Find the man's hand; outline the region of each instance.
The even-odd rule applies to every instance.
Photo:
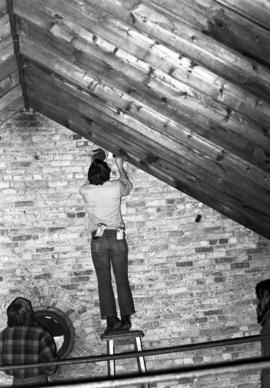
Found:
[[[114,158],[119,172],[120,178],[120,180],[122,184],[121,194],[125,196],[126,195],[128,195],[132,188],[132,183],[130,182],[123,165],[123,160],[121,156],[117,155]]]
[[[115,156],[115,162],[118,168],[122,168],[123,166],[123,161],[122,157],[118,156]]]

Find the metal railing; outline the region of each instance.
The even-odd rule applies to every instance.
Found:
[[[127,374],[114,378],[105,377],[77,380],[50,383],[51,387],[61,387],[75,386],[79,388],[95,388],[120,387],[141,384],[175,381],[187,377],[192,377],[197,378],[203,376],[242,370],[249,370],[259,368],[270,368],[270,357],[252,357],[237,360],[187,366],[167,370],[151,371],[143,375],[133,374]],[[169,347],[165,347],[140,351],[139,355],[146,357],[172,353],[176,353],[209,348],[224,347],[260,341],[264,339],[270,340],[270,335],[266,336],[256,335],[255,336],[237,337],[237,338],[205,342]],[[63,366],[67,365],[97,362],[105,362],[111,360],[133,358],[138,356],[138,352],[124,352],[111,355],[100,355],[76,358],[47,362],[32,363],[8,366],[0,366],[0,371],[11,369],[32,368],[52,365]]]
[[[176,368],[172,370],[165,370],[157,372],[149,372],[143,375],[127,375],[115,378],[79,380],[80,381],[64,381],[60,383],[50,384],[51,387],[66,388],[72,386],[79,388],[116,388],[147,384],[167,383],[171,382],[180,381],[184,378],[188,378],[192,377],[196,379],[201,377],[217,375],[219,373],[224,373],[253,370],[257,368],[270,368],[270,357],[264,358],[259,357],[255,358],[250,358],[226,362],[213,363],[204,365]]]

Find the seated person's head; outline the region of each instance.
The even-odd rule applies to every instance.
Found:
[[[88,171],[88,177],[89,183],[96,185],[101,185],[110,179],[110,176],[111,170],[107,163],[105,161],[98,159],[94,159]]]
[[[30,301],[24,298],[20,297],[18,297],[11,303],[7,309],[7,323],[9,327],[18,326],[28,326],[34,319],[34,312]]]
[[[270,279],[267,279],[262,281],[257,284],[255,290],[256,290],[257,302],[257,321],[260,323],[263,319],[267,311],[269,310],[270,306]]]

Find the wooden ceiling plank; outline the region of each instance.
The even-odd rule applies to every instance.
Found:
[[[23,99],[22,95],[19,95],[18,97],[11,101],[10,102],[9,104],[2,108],[0,108],[0,125],[1,125],[6,121],[13,117],[15,115],[21,110],[22,110],[24,105],[23,103]],[[1,105],[1,101],[0,99],[0,103]]]
[[[153,109],[154,121],[156,128],[156,117],[161,114],[168,117],[163,125],[162,132],[170,134],[180,140],[182,135],[186,134],[184,140],[189,144],[189,138],[192,138],[192,133],[197,133],[201,136],[216,142],[217,144],[226,149],[239,152],[243,157],[245,156],[247,161],[254,163],[256,166],[256,160],[252,159],[252,154],[256,152],[265,152],[259,147],[254,146],[243,137],[237,136],[233,133],[229,133],[212,122],[204,119],[204,116],[200,116],[199,114],[191,115],[189,109],[185,112],[177,107],[175,109],[171,109],[169,105],[164,103],[161,99],[149,93],[149,88],[145,88],[140,94],[140,90],[136,90],[136,85],[129,81],[128,86],[132,89],[132,93],[128,93],[140,101],[137,102],[130,98],[126,103],[124,98],[119,100],[117,106],[125,111],[127,107],[130,113],[135,110],[135,114],[139,115],[143,113],[144,104],[148,104]],[[27,61],[26,65],[28,73],[39,76],[43,79],[44,73],[38,70],[38,64]],[[177,129],[170,128],[170,122],[174,121]],[[57,82],[57,79],[48,79],[48,82]],[[113,93],[112,98],[113,102],[117,102]],[[200,143],[199,148],[203,152],[204,149]],[[204,128],[212,128],[208,132]],[[184,127],[183,124],[187,124],[188,128]],[[205,150],[206,153],[209,154],[209,150]],[[114,78],[113,73],[110,77]],[[225,147],[228,143],[228,148]]]
[[[78,76],[73,77],[73,75],[79,71],[71,71],[74,67],[68,63],[65,65],[61,59],[54,57],[52,61],[52,51],[48,52],[48,54],[43,54],[41,49],[39,45],[39,52],[38,56],[43,55],[41,63],[46,64],[55,67],[51,70],[57,71],[56,72],[60,70],[60,74],[65,77],[68,77],[70,81],[79,84],[79,86],[86,88],[88,90],[93,89],[88,86],[92,83],[95,94],[99,95],[100,98],[107,99],[112,90],[109,86],[109,88],[98,82],[90,78],[89,75],[87,78],[85,72],[80,70]],[[270,169],[267,163],[267,154],[258,148],[252,150],[247,143],[246,160],[253,159],[250,156],[250,150],[257,155],[256,152],[259,154],[255,157],[258,159],[258,164],[265,164],[266,169]],[[29,56],[34,60],[38,60],[36,52],[38,46],[31,48],[32,54],[30,52],[26,53],[25,49],[24,42],[21,42],[22,51]],[[114,103],[117,97],[113,92],[111,99]],[[118,100],[120,101],[124,99],[121,91]],[[248,128],[243,127],[243,131],[248,133]],[[178,132],[179,134],[179,129],[183,130],[182,126],[178,125]],[[167,129],[161,128],[162,132],[165,132],[165,130],[169,130],[167,125]],[[262,143],[265,141],[265,145],[267,148],[267,142],[263,138]],[[202,147],[201,141],[197,146]],[[127,96],[131,102],[132,101],[131,97]],[[29,45],[32,47],[32,41]],[[215,154],[215,158],[218,156]],[[255,141],[257,140],[255,136]],[[193,139],[193,136],[190,138]]]
[[[16,70],[17,70],[17,65],[15,56],[14,54],[10,56],[4,61],[5,62],[0,63],[0,82],[7,78],[8,78],[8,76]]]
[[[240,172],[243,171],[243,176],[250,176],[250,171],[251,173],[251,180],[255,170],[254,169],[250,164],[246,163],[243,164],[243,160],[239,160],[239,162],[237,162],[237,158],[233,157],[234,156],[229,156],[229,161],[230,159],[229,166],[232,162],[235,166]],[[261,171],[258,170],[258,175],[256,172],[256,179],[254,176],[254,181],[258,183],[258,178],[261,183],[262,183],[263,187],[267,187],[269,183],[269,179],[267,178],[267,174],[262,179],[261,175]],[[229,155],[228,153],[224,152],[224,156],[221,151],[219,155],[222,155],[221,159],[223,159],[222,162],[226,164],[228,155]],[[218,160],[218,157],[215,159]],[[61,69],[63,68],[61,65]]]
[[[197,89],[197,95],[204,100],[204,106],[208,105],[207,98],[202,95],[199,90],[215,100],[230,107],[232,111],[236,110],[267,128],[270,117],[270,103],[263,100],[242,88],[229,82],[204,68],[185,58],[179,58],[179,52],[161,46],[151,39],[144,37],[133,29],[133,33],[129,26],[120,26],[119,22],[108,19],[105,26],[98,21],[98,15],[95,15],[96,19],[95,25],[87,23],[88,30],[90,24],[92,30],[97,33],[100,33],[102,37],[113,41],[117,45],[111,49],[117,51],[119,45],[122,49],[115,54],[120,57],[123,48],[130,51],[133,46],[133,53],[141,59],[147,58],[148,63],[153,66],[158,65],[165,72],[167,72],[166,76],[174,82],[180,82],[180,86],[183,85],[183,80],[187,84],[186,88],[191,87]],[[142,5],[133,11],[134,18],[141,29],[148,32],[158,30],[155,35],[155,39],[164,35],[161,31],[156,22],[150,19],[154,19],[153,10]],[[79,30],[82,30],[81,38],[86,39],[85,31],[72,21],[62,19],[61,25],[55,25],[54,34],[60,36],[68,41],[75,40],[74,46],[77,42],[76,38]],[[37,16],[37,26],[41,18],[45,25],[53,24],[53,20],[45,22],[43,17],[36,15],[40,13],[44,14],[44,10],[36,10],[32,7],[27,16],[25,16],[25,9],[20,13],[30,20],[34,21]],[[181,30],[178,35],[171,33],[169,35],[172,42],[171,47],[177,47],[181,51],[183,47],[183,25]],[[191,53],[194,46],[198,40],[198,32],[193,31],[193,35],[186,33],[186,39],[187,43],[186,52]],[[254,80],[258,78],[258,66],[248,62],[249,74],[252,74],[252,84],[254,84]],[[261,85],[258,84],[257,90],[261,90],[268,81],[270,89],[270,71],[263,77]],[[234,80],[239,80],[244,67],[240,61]],[[55,6],[56,10],[63,18],[67,16],[64,10]],[[64,24],[74,29],[73,33],[65,31]],[[88,32],[88,39],[92,43],[93,35]],[[232,74],[231,67],[230,70],[226,69],[223,74]],[[209,49],[209,41],[207,45],[204,49],[204,55]],[[214,55],[216,59],[219,49],[215,47]],[[249,81],[245,76],[244,87],[246,88]],[[236,61],[237,57],[235,54],[232,63]],[[107,30],[109,23],[111,30]],[[94,44],[98,44],[97,38]],[[164,42],[168,45],[168,39]],[[148,23],[151,26],[147,29]],[[136,34],[133,39],[132,34]],[[177,46],[177,40],[180,42]],[[164,17],[162,21],[164,25]]]
[[[183,155],[192,152],[192,149],[185,146],[178,141],[151,128],[125,112],[121,112],[112,106],[105,104],[99,99],[76,90],[76,88],[69,89],[70,93],[67,92],[65,83],[61,89],[62,96],[59,99],[69,105],[69,100],[73,100],[72,104],[76,104],[76,108],[83,114],[85,114],[89,111],[93,112],[93,108],[96,112],[96,118],[98,119],[99,115],[102,114],[112,120],[117,122],[129,131],[136,133],[136,136],[142,135],[164,146],[172,152],[177,152],[180,146]],[[54,82],[54,89],[59,92],[52,91],[50,92],[50,87],[47,89],[47,82],[39,78],[35,79],[31,74],[27,76],[28,84],[33,93],[38,83],[45,90],[44,95],[49,92],[57,101],[61,85]],[[34,87],[32,89],[32,82]]]
[[[264,151],[260,150],[260,147],[256,147],[253,151],[250,142],[246,149],[247,151],[245,156],[246,160],[250,160],[252,154],[257,155],[254,161],[254,163],[263,168],[264,168],[263,165],[266,160],[267,163],[267,153],[269,149],[269,139],[263,136],[260,143],[264,148],[265,146],[266,155]],[[242,129],[242,134],[248,138],[255,143],[259,143],[260,138],[255,131],[251,131],[251,137],[249,137],[247,122],[243,122],[243,119],[242,119],[238,129]],[[213,123],[210,127],[216,127]],[[224,136],[228,135],[227,131],[226,131]],[[241,155],[245,155],[243,151]],[[112,74],[112,78],[114,79],[115,78]],[[177,108],[179,109],[180,108],[176,106],[176,110]],[[233,142],[236,139],[232,139]],[[90,62],[93,63],[92,59]],[[118,83],[119,81],[119,76],[118,78]],[[232,135],[232,132],[229,134]],[[89,62],[88,60],[85,62]],[[238,132],[237,137],[239,134]],[[265,168],[268,169],[268,167]]]
[[[232,111],[228,112],[228,108],[225,108],[222,104],[214,103],[212,99],[205,100],[205,95],[202,96],[203,100],[198,99],[198,93],[191,90],[187,93],[188,88],[182,82],[177,89],[175,84],[167,85],[168,82],[175,83],[175,80],[169,79],[167,83],[161,82],[162,73],[157,80],[155,74],[151,74],[146,86],[151,88],[154,92],[160,94],[160,98],[168,98],[168,104],[174,103],[174,108],[179,109],[179,103],[181,110],[181,105],[205,116],[209,119],[224,127],[237,135],[243,136],[262,147],[264,147],[266,152],[265,159],[269,150],[270,141],[265,135],[263,129],[257,126],[247,118],[240,115]],[[109,61],[110,66],[113,66],[117,72],[116,76],[109,73],[108,79],[116,80],[119,85],[119,74],[121,79],[121,75],[118,71],[119,65],[118,58],[105,54],[104,60]],[[92,66],[93,62],[93,57],[89,61],[89,52],[91,48],[89,45],[85,44],[85,49],[88,53],[82,54],[83,46],[81,43],[78,53],[79,58],[76,62],[80,65],[83,62]],[[21,43],[22,51],[25,55],[24,49],[25,45],[32,45],[35,43],[29,41],[28,37],[21,37]],[[133,76],[140,75],[138,80],[142,88],[143,75],[134,70]],[[57,50],[49,49],[52,45],[49,39],[47,50],[50,51],[50,56],[54,51],[57,56]],[[104,73],[102,73],[103,78],[106,79],[106,70],[108,73],[108,67],[105,63]],[[126,74],[130,67],[123,64]],[[39,40],[36,44],[41,47],[43,41]],[[185,89],[180,92],[180,85]],[[67,61],[71,54],[67,54]],[[247,158],[250,158],[250,153],[248,153]],[[66,50],[70,51],[68,45]],[[63,60],[59,56],[59,61]],[[63,58],[63,49],[61,53]],[[102,59],[102,51],[101,56]]]
[[[64,64],[62,60],[61,65],[57,64],[57,68],[54,69],[55,72],[60,69],[60,75],[64,77],[70,75],[68,80],[76,84],[76,82],[79,87],[83,87],[87,92],[95,93],[99,98],[104,99],[110,92],[111,88],[105,84],[101,83],[97,80],[95,80],[89,76],[87,76],[83,70],[75,69],[81,73],[82,77],[76,78],[78,77],[73,77],[74,71],[70,71],[75,67],[68,63]],[[220,149],[209,143],[208,146],[208,151],[215,152],[215,157],[219,153]],[[114,94],[112,95],[111,100],[116,100],[117,98],[120,102],[124,97],[122,91],[118,95]],[[29,52],[27,54],[25,50],[26,55],[34,60],[39,59]],[[45,55],[39,63],[44,64],[44,60],[49,59],[51,62],[52,56],[49,58]],[[202,142],[205,142],[202,138],[199,147],[200,149],[202,146]],[[115,105],[114,110],[117,111],[119,107]],[[133,101],[131,97],[128,102]],[[178,128],[181,128],[181,125],[178,124]],[[185,126],[181,129],[185,131]],[[26,50],[26,47],[22,44],[24,51],[24,46]],[[53,60],[54,64],[58,62]],[[138,105],[138,109],[142,106]],[[165,132],[164,128],[161,132]],[[188,136],[191,134],[188,132]]]
[[[6,0],[0,0],[0,15],[3,15],[7,13],[7,7]]]
[[[267,195],[263,194],[261,188],[257,188],[254,192],[253,186],[243,180],[238,176],[233,179],[231,173],[228,181],[234,184],[229,186],[227,182],[225,182],[228,171],[226,173],[222,170],[217,170],[218,175],[216,178],[213,167],[209,171],[205,171],[205,164],[203,155],[199,156],[196,152],[196,156],[192,159],[192,149],[188,150],[188,154],[185,155],[181,146],[172,148],[167,139],[160,139],[159,137],[143,132],[138,132],[135,128],[136,133],[130,134],[126,125],[123,125],[123,137],[133,136],[133,142],[138,141],[138,137],[143,136],[139,144],[147,143],[147,146],[151,149],[160,144],[160,148],[158,151],[157,155],[162,155],[163,149],[165,149],[165,159],[171,156],[171,164],[177,163],[178,166],[184,165],[186,168],[189,163],[190,167],[189,174],[194,174],[194,169],[202,181],[211,181],[212,186],[217,185],[222,188],[223,193],[229,190],[229,194],[231,195],[235,192],[236,198],[242,196],[252,207],[252,198],[255,198],[255,203],[257,204],[259,197],[262,205],[262,212],[266,212],[266,209],[269,209],[270,202],[269,192]],[[49,87],[47,82],[42,82],[39,78],[36,82],[39,84],[40,88],[39,92],[35,92],[29,85],[29,90],[31,90],[31,95],[37,98],[38,94],[43,98],[48,100],[49,96],[51,96],[53,105],[59,105],[58,95],[61,95],[61,104],[65,104],[68,110],[72,109],[72,107],[83,115],[90,114],[91,119],[98,120],[103,113],[103,120],[106,113],[101,105],[99,110],[101,111],[93,112],[93,103],[90,108],[87,103],[83,104],[83,101],[80,101],[72,96],[67,94],[61,90],[61,94],[57,84],[51,92]],[[109,116],[109,120],[111,125],[111,120],[118,121],[117,117]],[[181,160],[183,154],[185,159],[186,160]],[[269,202],[266,206],[262,204],[268,202]],[[232,187],[235,185],[240,187]],[[201,157],[201,163],[199,160]]]
[[[243,164],[243,160],[239,160],[237,157],[233,156],[221,149],[219,149],[218,157],[214,158],[218,160],[220,155],[229,155],[230,164],[233,163],[240,173],[242,172],[244,176],[250,176],[252,180],[253,175],[255,171],[256,178],[254,176],[254,181],[256,182],[260,181],[263,187],[268,187],[269,183],[268,173],[262,177],[260,169],[259,171],[249,163],[245,162]],[[75,84],[79,82],[79,86],[82,87],[91,92],[91,89],[89,89],[90,81],[86,76],[86,75],[83,71],[80,77],[76,77]],[[64,65],[62,62],[60,67],[58,64],[59,69],[54,70],[60,70],[61,75],[65,77],[65,75],[70,79],[68,80],[72,82],[75,81],[70,78],[70,75],[74,74],[74,71],[71,71],[72,68],[69,63],[67,70],[64,69]],[[49,58],[51,62],[55,63],[54,59],[51,55],[50,59],[46,54],[43,59],[44,62]],[[227,161],[227,156],[225,158],[221,157],[223,163]],[[35,55],[32,55],[34,61],[35,59]],[[31,56],[31,52],[29,52],[30,58]],[[34,52],[35,54],[35,49]],[[80,70],[75,70],[78,71]],[[209,146],[210,148],[210,143]],[[214,147],[217,148],[219,147]]]
[[[35,73],[45,82],[49,84],[53,84],[59,87],[64,91],[68,90],[70,92],[82,99],[86,98],[85,99],[89,105],[93,105],[97,104],[96,99],[89,95],[86,88],[83,94],[82,91],[77,89],[74,85],[69,85],[64,83],[53,76],[51,78],[45,74],[43,75],[36,71],[31,66],[30,72],[27,71],[27,76],[28,82],[31,82]],[[203,139],[197,138],[198,145],[193,141],[194,134],[184,128],[183,129],[183,136],[180,131],[180,126],[176,127],[174,133],[170,132],[170,137],[171,137],[178,141],[182,138],[183,143],[193,148],[195,147],[198,151],[200,151],[212,156],[213,158],[217,158],[221,151],[221,149],[216,147],[211,149],[207,143],[207,148],[205,148]],[[109,105],[107,109],[112,109],[113,112],[117,112],[118,114],[125,113],[130,113],[123,110],[123,112],[119,112],[118,107],[113,107],[109,108]],[[160,132],[165,134],[162,128]],[[154,128],[157,129],[157,124]],[[134,110],[137,111],[137,109]]]
[[[260,0],[252,1],[254,0],[249,1],[245,0],[237,0],[237,2],[234,0],[216,0],[217,3],[229,8],[230,9],[253,21],[255,23],[266,29],[270,30],[270,5],[268,0]]]
[[[172,117],[169,118],[163,115],[158,111],[152,110],[147,106],[135,101],[130,97],[126,100],[124,95],[118,96],[113,92],[111,88],[107,88],[102,85],[102,89],[104,89],[104,94],[98,93],[99,97],[105,100],[105,96],[107,103],[116,106],[116,109],[129,112],[132,116],[156,129],[160,128],[159,132],[165,133],[174,138],[180,141],[182,140],[185,144],[196,148],[202,152],[205,152],[209,154],[209,145],[205,148],[203,139],[198,138],[198,146],[192,142],[193,138],[192,132],[178,123],[174,121]],[[28,72],[30,79],[36,74],[42,78],[44,78],[44,73],[38,72],[34,66],[28,65]],[[47,82],[58,83],[57,78],[47,79]],[[211,157],[217,157],[219,150],[215,149]],[[95,88],[99,88],[98,84]],[[81,91],[77,92],[81,94]]]
[[[13,56],[14,53],[13,44],[11,37],[8,38],[2,41],[0,41],[0,54],[1,52],[0,59],[0,65],[10,58],[9,57]],[[0,76],[1,78],[1,74]]]
[[[168,20],[168,26],[164,27],[163,18],[161,26],[157,22],[158,16],[154,18],[154,10],[144,5],[142,5],[133,11],[135,20],[134,24],[142,31],[147,33],[159,42],[164,43],[167,47],[167,53],[164,52],[164,58],[170,58],[168,53],[172,50],[178,54],[178,58],[174,58],[174,62],[169,60],[163,61],[163,69],[165,71],[164,64],[170,65],[170,74],[177,79],[183,80],[195,88],[197,88],[216,100],[225,104],[234,110],[244,114],[261,124],[267,125],[267,121],[269,121],[270,79],[270,71],[266,68],[254,62],[245,60],[242,56],[234,53],[228,53],[221,44],[217,48],[217,43],[211,44],[212,41],[202,42],[198,50],[199,42],[203,41],[200,37],[204,35],[196,32],[185,31],[183,24],[179,31],[171,27],[173,31],[167,30],[172,23]],[[151,48],[151,52],[147,56],[147,61],[151,63],[158,63],[155,56],[151,61],[151,55],[161,44],[156,44]],[[218,66],[213,67],[207,60],[211,52],[216,61],[222,58]],[[189,61],[181,54],[190,56],[191,60]],[[230,61],[226,62],[228,54],[231,56]],[[266,117],[261,119],[261,114]],[[264,90],[263,96],[260,92]],[[260,71],[261,76],[257,77]],[[243,76],[243,82],[240,81]]]
[[[246,66],[242,63],[244,59],[244,56],[242,60],[237,67],[235,74],[235,80],[239,82],[239,79],[241,79],[241,74],[243,73],[243,69],[247,68],[248,70],[247,74],[250,74],[245,76],[244,76],[243,80],[245,88],[246,87],[248,87],[249,81],[251,85],[253,85],[260,81],[258,81],[259,76],[261,67],[254,64],[254,63],[246,61]],[[263,75],[260,85],[258,85],[257,90],[261,90],[266,87],[265,86],[266,81],[267,82],[269,83],[269,71],[268,74]],[[232,74],[233,73],[232,69],[232,65],[239,62],[239,61],[240,60],[236,61],[235,54],[232,58],[230,65],[230,69],[229,73],[227,68],[224,69],[224,75]],[[77,12],[75,21],[77,22],[79,18],[83,20],[82,15],[82,13],[78,15],[77,14],[85,9],[86,6],[84,4],[84,8],[79,8],[80,11]],[[199,41],[200,42],[202,38],[198,39],[198,32],[194,31],[193,30],[193,35],[189,34],[189,36],[194,36],[197,38],[195,41]],[[68,7],[63,7],[63,5],[58,2],[54,4],[56,8],[58,5],[63,8],[62,9],[62,10],[67,8]],[[188,46],[188,47],[187,51],[192,52],[192,47],[194,47],[194,41],[193,44]],[[216,47],[214,52],[212,56],[217,58],[217,55],[218,51]],[[205,46],[209,51],[209,39],[210,38],[206,37],[208,40],[207,44]],[[86,22],[88,26],[92,24],[89,23],[89,12],[88,13],[88,17],[87,22]],[[205,57],[206,53],[204,47],[203,57],[200,53],[201,58]],[[23,6],[22,2],[17,2],[17,4]],[[57,11],[61,12],[61,7],[59,10],[57,7]],[[95,23],[98,24],[96,25],[101,27],[100,23]],[[73,9],[70,13],[74,12],[74,10]],[[183,33],[181,30],[181,35],[183,35]],[[103,24],[101,28],[104,28]],[[87,11],[90,11],[89,10],[87,7]],[[73,16],[74,18],[74,14],[72,14]],[[182,41],[182,45],[183,47],[183,43]],[[216,45],[216,41],[214,44]],[[231,53],[232,57],[233,53]],[[224,54],[223,52],[222,57]],[[213,39],[212,42],[214,42]],[[228,55],[225,56],[228,57]],[[217,71],[217,69],[214,70]],[[63,2],[62,0],[61,3]],[[46,4],[48,3],[47,1]]]
[[[95,8],[91,10],[93,11],[86,16],[83,12],[81,12],[84,8],[84,4],[82,3],[79,4],[71,0],[71,1],[66,2],[63,0],[58,0],[56,4],[53,0],[46,0],[46,2],[39,0],[35,0],[35,3],[31,0],[14,0],[14,12],[19,16],[27,20],[33,16],[34,13],[36,22],[39,26],[47,29],[48,30],[52,29],[56,25],[61,24],[63,8],[65,9],[65,16],[79,24],[81,17],[85,17],[90,25],[93,21],[95,23],[100,16],[101,11],[95,12]],[[49,14],[54,21],[53,25],[52,23],[48,24],[48,19],[46,16]],[[106,16],[105,12],[103,16]]]
[[[1,81],[0,82],[0,99],[12,89],[16,86],[19,85],[19,78],[17,70],[15,73],[10,73],[9,77]],[[0,69],[1,71],[1,67]]]
[[[177,166],[186,165],[182,162],[183,151],[178,154],[176,150],[173,151],[169,148],[162,152],[163,142],[161,146],[157,139],[149,138],[143,133],[142,134],[138,134],[133,131],[128,130],[126,126],[122,124],[112,117],[103,114],[101,120],[109,130],[106,136],[110,137],[113,135],[119,137],[118,142],[120,142],[121,138],[130,141],[134,144],[138,143],[138,147],[142,148],[146,147],[151,150],[155,149],[157,154],[161,156]],[[50,90],[44,84],[40,82],[41,95],[42,99],[46,99],[46,103],[49,103],[53,106],[58,106],[63,102],[66,110],[70,112],[74,109],[73,115],[78,113],[85,117],[86,112],[89,112],[89,118],[95,122],[101,117],[101,111],[93,110],[93,106],[89,107],[81,102],[77,101],[70,96],[66,96],[63,94],[60,102],[57,100],[58,88],[50,93]],[[202,178],[201,179],[205,180],[209,179],[216,183],[216,178],[214,175],[215,173],[212,169],[212,175],[209,176],[209,172],[206,171],[198,165],[195,169],[193,164],[195,159],[190,156],[190,161],[188,164],[192,170],[200,170]],[[33,96],[37,97],[37,92],[30,87],[31,95],[33,101]],[[199,178],[195,177],[190,177],[191,181]]]
[[[7,93],[0,99],[0,112],[10,105],[12,102],[22,96],[22,93],[20,85],[17,85]]]
[[[51,112],[56,120],[69,129],[92,141],[96,144],[104,147],[114,153],[115,152],[123,151],[125,155],[125,159],[127,160],[129,154],[135,151],[137,155],[142,159],[146,159],[145,155],[155,157],[150,150],[144,148],[144,144],[138,145],[130,140],[133,136],[122,137],[118,127],[114,127],[112,123],[108,123],[101,120],[101,123],[97,123],[90,119],[81,117],[80,113],[69,107],[61,107],[57,104],[51,101],[45,101],[44,105],[42,101],[38,101],[35,97],[32,101],[32,107],[36,110],[42,110],[44,106],[47,112]],[[136,136],[132,138],[136,140]]]
[[[0,41],[1,41],[9,37],[11,32],[10,29],[9,17],[7,13],[0,17]]]
[[[202,152],[205,152],[209,157],[217,158],[221,150],[220,148],[213,153],[209,153],[209,147],[207,143],[206,148],[200,137],[194,143],[194,132],[177,123],[177,115],[175,118],[172,111],[168,117],[162,115],[161,105],[159,111],[152,111],[146,106],[140,103],[134,102],[131,97],[126,101],[124,95],[119,98],[113,93],[111,88],[104,88],[104,94],[98,94],[101,98],[105,99],[113,105],[116,105],[117,109],[121,109],[123,111],[128,111],[129,114],[156,129],[165,134],[165,133],[190,147],[194,147]],[[42,78],[45,76],[38,72],[34,65],[27,64],[28,71],[31,75],[36,74]],[[57,83],[57,78],[46,79],[46,82],[53,83]],[[217,128],[213,132],[213,139],[217,136],[216,132]],[[251,152],[253,147],[248,147],[248,142],[246,146]],[[260,148],[254,148],[254,153],[256,149],[259,153]],[[225,131],[224,138],[229,136]],[[241,141],[245,144],[245,139],[238,140]],[[251,161],[250,154],[247,160]],[[147,96],[147,100],[149,103],[149,96]],[[195,127],[197,118],[194,122]],[[129,109],[126,109],[127,105]]]
[[[107,55],[106,61],[112,61],[118,58],[129,65],[140,67],[145,71],[153,70],[152,76],[169,83],[173,83],[177,89],[188,95],[194,95],[206,106],[213,104],[213,100],[222,103],[221,107],[225,106],[231,108],[232,112],[236,111],[263,126],[267,128],[270,118],[270,103],[261,99],[242,88],[228,82],[214,74],[206,69],[199,66],[184,58],[179,59],[179,53],[173,51],[152,41],[147,42],[147,49],[141,45],[138,49],[138,42],[142,42],[141,33],[132,37],[132,32],[130,29],[127,36],[124,32],[116,46],[108,47],[108,44],[97,37],[95,41],[95,46],[92,44],[94,36],[83,29],[68,21],[68,26],[73,27],[74,37],[80,36],[81,40],[75,37],[73,46],[87,53],[90,43],[97,55],[97,46]],[[119,36],[118,29],[112,31],[107,35],[112,36]],[[125,49],[134,56],[133,58],[125,52]],[[147,21],[144,17],[143,25],[147,25]],[[64,34],[59,31],[60,36],[64,36]],[[243,120],[239,119],[237,126]]]
[[[131,150],[131,152],[126,153],[127,160],[150,173],[154,176],[190,195],[202,202],[210,205],[223,214],[228,215],[237,222],[241,223],[253,230],[266,236],[269,238],[269,221],[268,216],[262,221],[261,216],[254,216],[254,213],[249,214],[246,210],[239,209],[239,204],[236,205],[229,200],[228,203],[223,204],[218,201],[218,195],[209,196],[209,188],[204,192],[200,190],[199,191],[194,189],[194,181],[190,186],[190,175],[187,176],[187,180],[185,184],[185,178],[183,181],[179,180],[179,169],[175,169],[176,178],[171,178],[167,171],[171,171],[171,166],[164,164],[156,166],[155,162],[149,165],[134,152],[133,144]],[[64,109],[60,115],[56,112],[60,109],[54,105],[50,105],[49,109],[47,104],[42,102],[38,103],[36,97],[33,102],[37,110],[63,125],[66,125],[67,121],[69,121],[69,125],[74,131],[87,138],[89,138],[87,134],[93,130],[93,125],[90,126],[88,120],[83,120],[80,116],[74,117],[77,113]],[[122,136],[118,138],[116,144],[113,136],[106,144],[106,138],[103,138],[100,134],[103,128],[102,124],[98,126],[97,132],[98,132],[96,143],[103,146],[107,149],[113,151],[115,150],[114,146],[118,148],[123,140]],[[141,153],[142,148],[140,146],[137,150]],[[145,160],[147,161],[147,150]],[[181,180],[182,178],[182,174],[180,174]],[[106,137],[108,132],[107,131],[105,135]],[[92,135],[90,139],[92,142]]]
[[[251,58],[254,58],[263,64],[270,64],[269,31],[259,26],[248,19],[229,9],[219,4],[214,0],[206,0],[202,2],[201,0],[193,0],[192,2],[184,0],[170,0],[169,2],[165,0],[152,0],[152,2],[172,13],[188,24],[192,27],[209,35],[218,41],[244,54]]]
[[[157,7],[150,1],[145,1],[144,4],[135,2],[133,7],[129,6],[126,12],[129,15],[123,17],[120,10],[126,9],[125,0],[121,0],[117,2],[117,6],[106,0],[99,1],[98,6],[105,11],[109,12],[117,18],[122,18],[125,22],[130,23],[130,12],[132,15],[132,21],[131,25],[137,26],[139,21],[139,30],[145,32],[159,41],[163,41],[167,45],[176,49],[182,54],[201,64],[205,67],[236,84],[241,84],[260,96],[269,97],[269,82],[270,84],[269,70],[265,67],[249,59],[245,56],[221,44],[215,40],[201,32],[198,28],[194,29],[175,16],[174,10],[175,2],[170,5],[169,1],[162,2],[169,10],[169,12],[163,8]],[[142,21],[137,20],[138,10],[149,9],[151,17],[147,19],[152,21],[148,29],[149,20],[143,18]],[[83,11],[89,13],[96,5],[96,0],[86,1],[92,6]],[[181,3],[181,9],[185,15],[185,4]],[[81,24],[87,27],[82,18]],[[108,24],[108,20],[106,20],[106,27]],[[160,17],[155,18],[156,14]]]

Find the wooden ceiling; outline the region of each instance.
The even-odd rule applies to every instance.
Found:
[[[15,54],[15,47],[10,26],[10,20],[6,0],[0,0],[0,125],[24,107],[24,103],[22,95],[22,91],[17,64],[17,60],[19,56],[17,44],[17,54]]]
[[[7,9],[4,1],[0,0],[0,52],[0,120],[4,121],[14,112],[22,107],[22,95],[26,110],[30,107],[112,152],[121,152],[126,160],[266,238],[270,237],[270,4],[268,0],[7,0]],[[12,42],[9,29],[9,17],[11,22]]]

